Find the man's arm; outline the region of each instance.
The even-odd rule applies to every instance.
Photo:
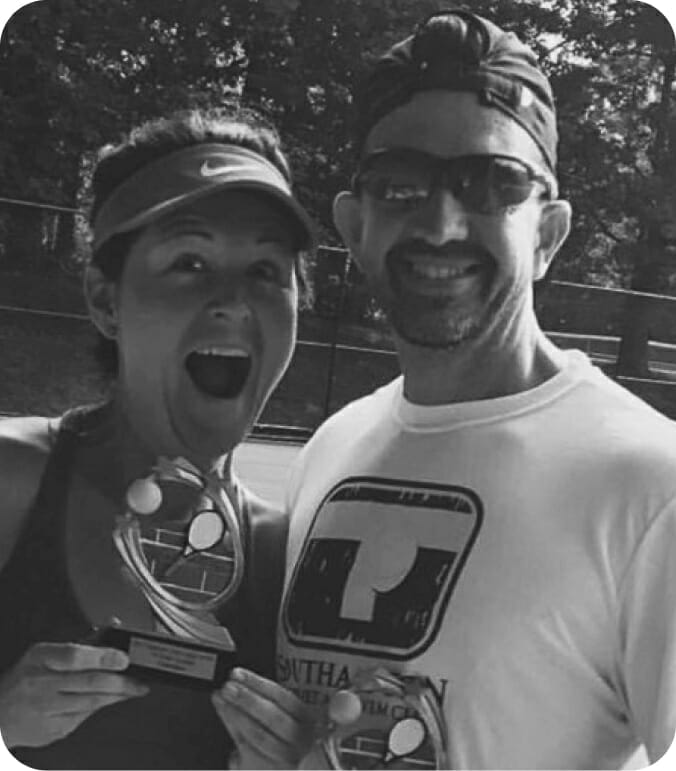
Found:
[[[676,728],[676,498],[670,501],[654,519],[641,538],[619,587],[621,646],[621,664],[628,705],[635,730],[646,747],[651,763],[657,761],[671,746]]]

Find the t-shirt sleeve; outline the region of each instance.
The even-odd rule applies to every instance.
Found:
[[[307,445],[305,445],[296,457],[290,467],[286,482],[284,504],[285,511],[290,518],[295,508],[295,504],[297,499],[304,472],[305,460],[307,452]]]
[[[286,555],[286,582],[290,580],[291,575],[304,533],[302,525],[297,515],[297,503],[307,470],[308,445],[304,446],[293,462],[287,478],[284,507],[289,519],[289,528]]]
[[[651,762],[655,762],[671,747],[676,729],[676,499],[672,499],[648,527],[635,550],[630,563],[619,588],[622,674],[630,718],[633,722],[635,732],[645,745]]]

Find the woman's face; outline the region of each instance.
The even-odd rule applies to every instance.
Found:
[[[295,273],[296,250],[292,220],[263,194],[237,191],[217,193],[175,210],[144,229],[129,251],[122,275],[112,291],[119,359],[118,390],[136,434],[157,454],[184,456],[206,464],[231,450],[249,430],[289,364],[296,338],[297,283]]]

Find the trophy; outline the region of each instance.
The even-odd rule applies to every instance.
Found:
[[[147,477],[133,481],[126,493],[126,512],[117,517],[113,537],[115,545],[129,573],[152,610],[153,629],[129,628],[117,619],[112,619],[110,625],[98,631],[96,642],[126,650],[130,659],[129,671],[145,678],[154,677],[190,685],[214,688],[223,682],[234,665],[236,647],[228,631],[211,612],[233,596],[241,583],[244,567],[244,555],[239,518],[221,479],[214,473],[204,474],[184,458],[168,459],[161,456]],[[173,528],[159,515],[168,492],[176,492],[176,485],[188,488],[190,504],[179,525]]]
[[[334,693],[328,703],[328,721],[322,744],[331,767],[335,769],[444,769],[449,767],[445,722],[436,696],[427,678],[396,675],[382,668],[360,672],[354,679],[350,687]]]

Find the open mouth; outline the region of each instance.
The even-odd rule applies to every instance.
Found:
[[[237,397],[243,389],[251,368],[251,355],[243,349],[218,347],[210,347],[197,349],[188,355],[185,362],[186,369],[193,383],[199,390],[212,397],[222,399],[232,399]]]

